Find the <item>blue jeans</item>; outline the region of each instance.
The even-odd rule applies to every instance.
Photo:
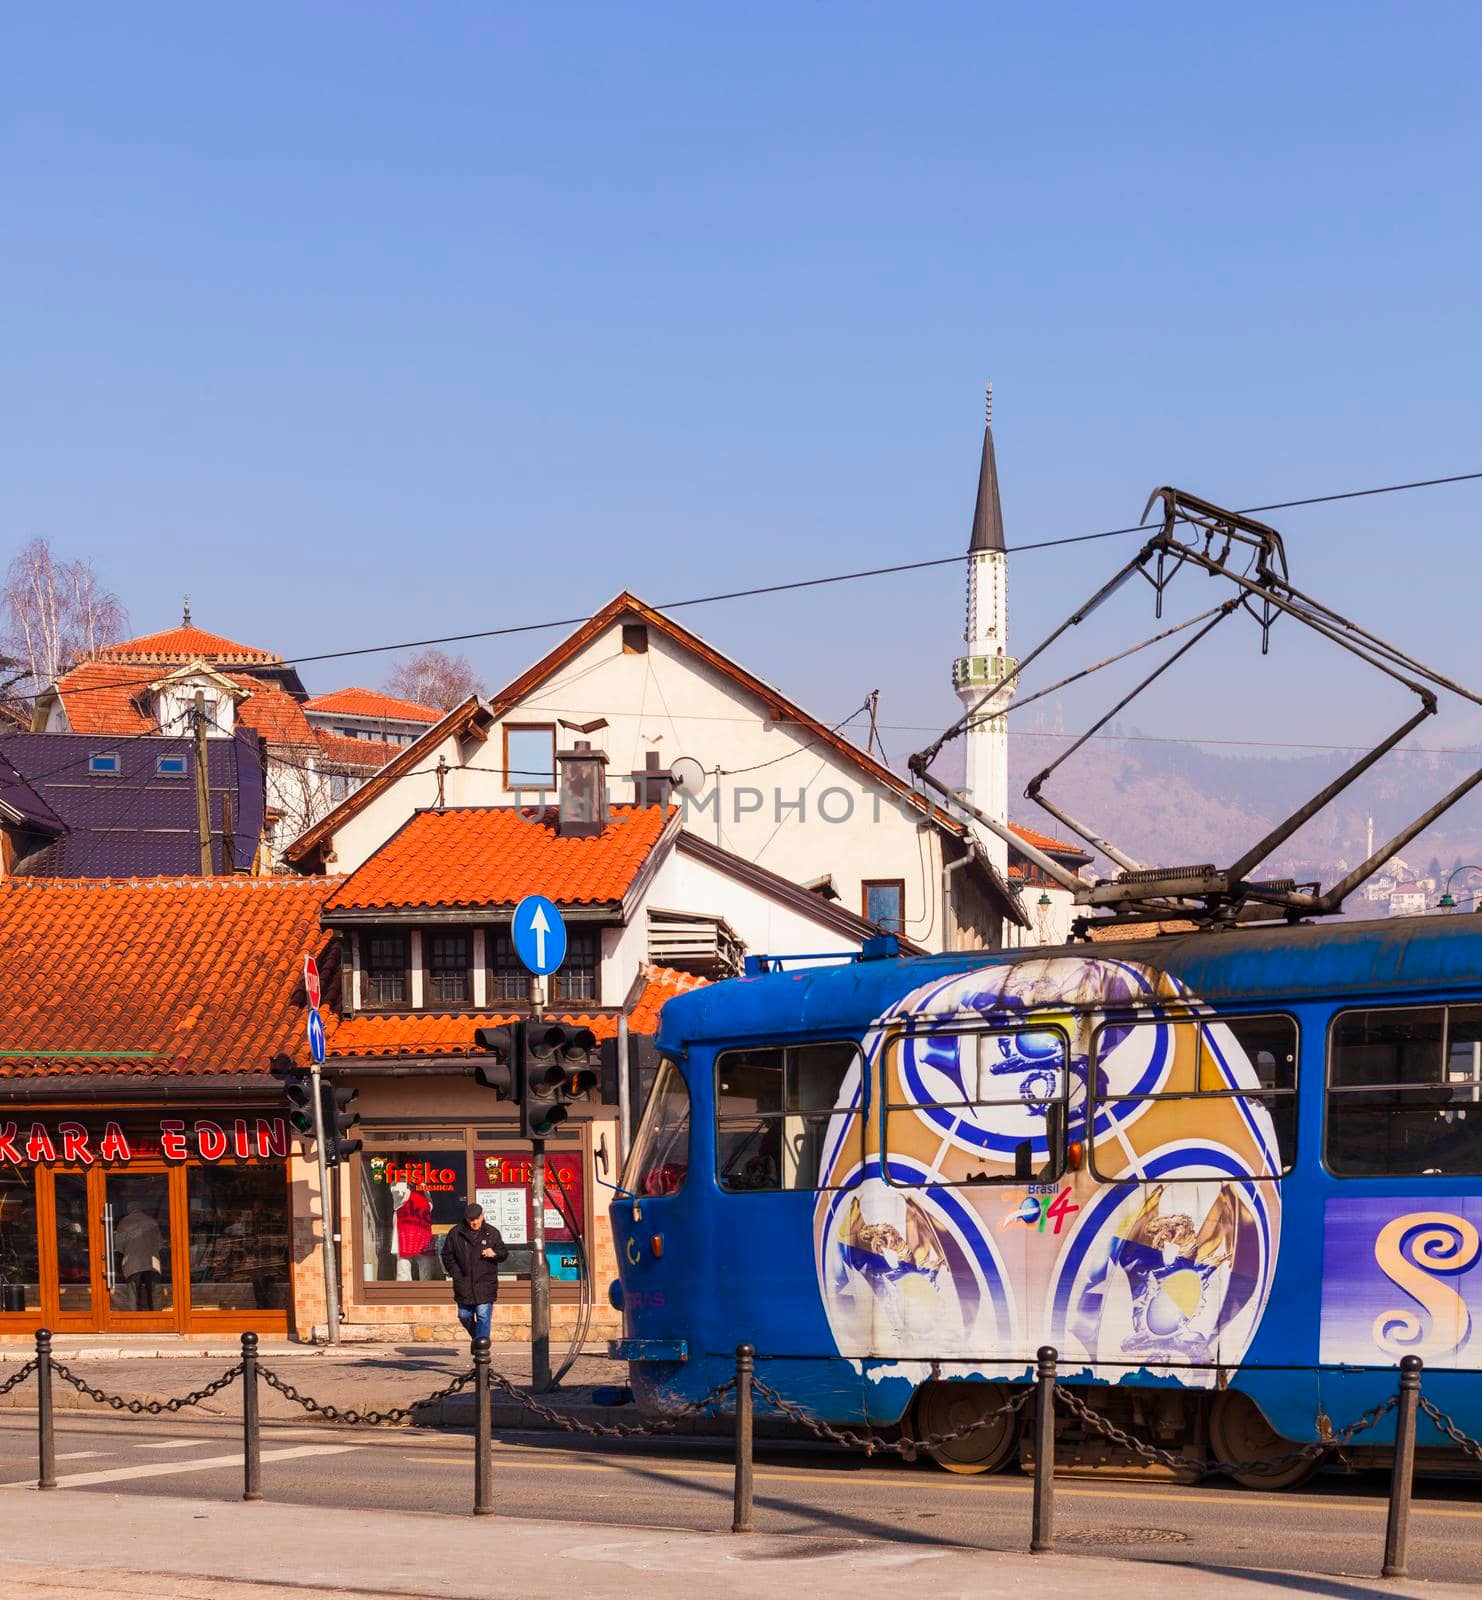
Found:
[[[484,1302],[474,1306],[457,1305],[457,1313],[460,1321],[469,1335],[471,1340],[490,1337],[493,1302]]]

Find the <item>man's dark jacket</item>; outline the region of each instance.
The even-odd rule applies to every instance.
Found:
[[[475,1306],[497,1300],[499,1286],[498,1265],[507,1259],[509,1252],[498,1230],[486,1222],[476,1231],[466,1222],[459,1222],[445,1236],[441,1251],[441,1260],[452,1281],[455,1301],[459,1306]],[[485,1258],[481,1252],[486,1248],[493,1248],[494,1258]]]

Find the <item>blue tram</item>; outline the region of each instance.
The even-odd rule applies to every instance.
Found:
[[[1482,916],[1216,930],[1041,949],[902,958],[889,938],[868,941],[857,958],[823,966],[753,958],[746,975],[670,1000],[661,1016],[661,1064],[611,1213],[621,1275],[614,1287],[637,1402],[654,1413],[698,1397],[732,1371],[736,1344],[754,1343],[766,1381],[830,1421],[927,1433],[959,1429],[1030,1379],[1038,1346],[1056,1346],[1064,1379],[1109,1419],[1153,1442],[1247,1461],[1329,1435],[1393,1392],[1401,1355],[1424,1358],[1424,1393],[1476,1437],[1482,1429],[1482,1055]],[[991,1471],[1021,1446],[1012,1417],[944,1446],[937,1459],[958,1471]],[[1078,1438],[1068,1418],[1061,1459],[1116,1466],[1097,1435]],[[1242,1479],[1275,1488],[1305,1475],[1302,1463]],[[1364,1436],[1370,1450],[1392,1438],[1392,1417]],[[1422,1417],[1421,1449],[1444,1443]]]

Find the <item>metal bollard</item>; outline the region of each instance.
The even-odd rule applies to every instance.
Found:
[[[736,1349],[736,1381],[735,1466],[732,1532],[737,1533],[752,1532],[753,1492],[753,1384],[755,1351],[752,1345],[743,1342]]]
[[[38,1329],[36,1336],[36,1369],[38,1404],[38,1489],[45,1490],[56,1488],[52,1371],[52,1334],[49,1329]]]
[[[475,1376],[475,1474],[474,1515],[494,1515],[491,1450],[491,1401],[490,1378],[491,1342],[487,1337],[474,1339],[472,1348]]]
[[[1031,1553],[1047,1553],[1054,1549],[1053,1515],[1055,1428],[1055,1394],[1058,1352],[1056,1348],[1048,1345],[1038,1350],[1032,1518]]]
[[[1407,1569],[1407,1544],[1421,1380],[1422,1358],[1411,1353],[1401,1359],[1394,1450],[1388,1509],[1382,1577],[1405,1577]]]
[[[259,1335],[253,1331],[241,1334],[242,1374],[242,1403],[244,1458],[244,1501],[261,1501],[261,1451],[258,1379],[258,1357]]]

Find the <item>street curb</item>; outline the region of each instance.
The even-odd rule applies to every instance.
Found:
[[[634,1405],[602,1406],[587,1400],[564,1401],[560,1395],[542,1401],[574,1422],[599,1427],[639,1427],[649,1420]],[[413,1425],[471,1431],[474,1426],[474,1398],[462,1393],[414,1410]],[[495,1396],[491,1401],[491,1425],[494,1430],[560,1432],[560,1426],[510,1400]],[[656,1437],[706,1437],[734,1439],[735,1417],[695,1415],[685,1417]],[[808,1429],[784,1419],[757,1418],[753,1426],[757,1437],[772,1439],[816,1439]]]

